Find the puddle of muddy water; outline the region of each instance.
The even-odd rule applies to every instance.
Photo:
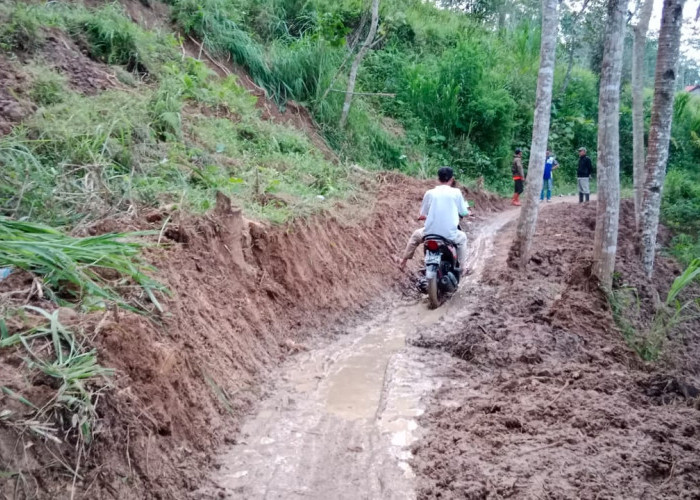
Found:
[[[424,304],[415,304],[411,306],[401,306],[391,312],[384,322],[366,329],[343,357],[338,358],[321,385],[325,409],[330,412],[344,418],[351,419],[361,418],[370,419],[377,417],[384,388],[388,365],[391,357],[405,347],[406,337],[421,325],[435,320],[442,312],[426,312]]]
[[[349,329],[345,336],[297,356],[281,369],[278,385],[273,395],[261,403],[258,413],[244,424],[239,443],[219,457],[220,468],[213,476],[225,498],[402,499],[414,497],[410,447],[420,436],[421,431],[417,419],[424,411],[424,398],[442,384],[440,374],[455,360],[448,354],[406,346],[406,337],[418,329],[437,324],[447,315],[452,316],[468,313],[469,286],[477,281],[494,234],[516,214],[509,212],[496,216],[480,228],[472,242],[470,263],[474,272],[450,301],[438,310],[429,311],[424,303],[407,304],[396,301],[382,313],[364,324]]]

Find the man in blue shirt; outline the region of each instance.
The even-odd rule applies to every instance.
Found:
[[[546,158],[544,171],[543,178],[543,186],[540,197],[540,201],[544,200],[545,194],[546,190],[546,198],[547,202],[551,202],[552,180],[552,174],[553,170],[557,168],[559,164],[551,153],[548,149],[546,152]]]

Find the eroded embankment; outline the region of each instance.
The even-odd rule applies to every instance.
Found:
[[[217,459],[208,484],[197,493],[198,498],[237,498],[256,499],[300,497],[310,499],[409,499],[415,496],[414,474],[409,463],[411,456],[410,447],[423,433],[416,419],[424,412],[424,397],[444,383],[435,371],[443,372],[453,362],[448,354],[405,345],[407,336],[439,324],[447,317],[462,317],[469,309],[471,296],[483,270],[485,259],[491,254],[494,237],[503,225],[517,216],[518,210],[510,209],[466,227],[470,243],[468,263],[472,272],[461,282],[459,291],[438,309],[429,310],[424,296],[417,300],[415,293],[403,298],[391,293],[372,307],[370,315],[350,324],[346,321],[331,334],[315,340],[313,349],[289,360],[277,370],[273,391],[246,420],[234,445],[226,447]]]
[[[419,498],[692,498],[698,495],[700,435],[698,405],[700,326],[696,320],[669,332],[660,362],[646,364],[629,348],[615,324],[609,304],[589,277],[596,207],[564,204],[545,207],[541,212],[530,265],[524,273],[506,266],[507,253],[513,238],[513,224],[496,240],[497,253],[488,264],[470,316],[419,337],[414,344],[443,349],[462,359],[461,370],[436,396],[421,422],[429,431],[425,439],[415,447],[414,465],[419,475]],[[636,318],[637,335],[648,325],[655,306],[654,295],[664,296],[679,269],[673,261],[659,254],[654,279],[649,281],[642,276],[634,243],[634,221],[631,203],[624,202],[622,215],[616,277],[618,290],[635,288],[637,299],[628,304],[622,314],[629,320]]]
[[[101,395],[98,406],[100,429],[88,454],[81,457],[80,468],[76,476],[77,451],[67,444],[56,446],[3,428],[0,451],[5,468],[23,473],[5,492],[12,497],[15,487],[26,496],[44,498],[70,496],[70,486],[75,476],[77,498],[180,498],[201,485],[213,451],[224,442],[233,440],[242,417],[261,399],[265,375],[319,326],[328,326],[344,315],[361,308],[400,280],[392,258],[402,247],[415,224],[413,217],[424,190],[432,184],[392,174],[365,175],[375,191],[332,213],[277,228],[249,221],[222,196],[214,212],[202,218],[154,212],[136,221],[105,221],[91,229],[93,233],[128,228],[161,228],[171,215],[162,235],[168,246],[149,250],[148,256],[159,268],[158,277],[172,289],[175,297],[165,302],[165,314],[154,320],[123,312],[80,318],[104,366],[116,368],[115,387]],[[10,375],[19,364],[18,353],[9,351],[0,360],[0,380],[22,384]],[[469,193],[466,197],[477,202],[477,212],[500,208],[502,201],[484,193]],[[21,393],[25,387],[12,387]]]

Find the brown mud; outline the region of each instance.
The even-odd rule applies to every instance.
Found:
[[[466,305],[483,269],[498,230],[516,215],[518,211],[510,210],[467,225],[471,241],[469,260],[472,272],[455,295],[439,309],[429,311],[424,297],[387,295],[374,305],[369,316],[335,328],[335,335],[319,337],[309,350],[285,363],[276,373],[274,389],[245,423],[234,444],[217,457],[210,484],[198,491],[194,497],[263,499],[268,498],[401,499],[412,498],[416,487],[410,448],[423,434],[416,418],[425,411],[424,397],[445,382],[436,374],[455,362],[445,353],[405,345],[407,336],[439,324],[452,315],[459,315]]]
[[[626,344],[613,319],[607,300],[589,278],[596,207],[561,204],[545,207],[541,212],[530,265],[524,273],[507,266],[507,252],[514,233],[513,224],[500,235],[478,291],[466,314],[458,316],[449,324],[413,339],[413,344],[448,351],[461,362],[450,370],[450,381],[434,397],[420,423],[428,429],[425,439],[416,445],[414,465],[419,477],[418,498],[696,498],[700,492],[700,415],[698,408],[700,333],[697,322],[686,325],[683,337],[671,336],[660,363],[644,363]],[[649,318],[653,313],[655,295],[664,296],[679,269],[672,260],[659,255],[654,280],[648,282],[639,270],[633,230],[634,224],[631,204],[624,201],[617,264],[620,281],[639,290],[639,312],[632,316]],[[638,330],[646,322],[638,320]]]
[[[34,112],[36,105],[32,103],[28,95],[28,89],[29,79],[28,75],[17,68],[12,63],[7,57],[0,55],[0,136],[8,134],[14,125],[20,122],[25,117]]]
[[[247,220],[222,196],[214,212],[201,218],[153,211],[136,220],[105,221],[85,230],[90,233],[129,229],[162,229],[166,247],[150,249],[147,256],[159,269],[157,276],[173,290],[174,298],[164,301],[165,313],[154,321],[134,314],[112,311],[79,319],[90,344],[98,349],[100,364],[117,370],[113,388],[101,395],[98,406],[100,424],[94,443],[83,456],[68,442],[58,446],[26,433],[18,436],[12,429],[0,428],[0,457],[6,470],[22,472],[7,482],[3,493],[20,498],[70,498],[73,477],[76,485],[75,498],[180,498],[203,487],[217,447],[235,440],[242,418],[256,406],[275,367],[290,354],[300,352],[315,332],[326,336],[337,330],[335,322],[359,310],[402,281],[391,259],[405,244],[406,235],[416,226],[413,215],[425,189],[433,183],[416,181],[397,174],[364,174],[371,191],[351,206],[338,206],[329,213],[278,228]],[[23,362],[20,351],[8,351],[0,360],[0,384],[21,394],[43,385],[38,374],[21,381],[16,375]],[[467,192],[466,196],[477,201],[477,214],[500,208],[503,202],[490,194]],[[15,292],[7,287],[28,287],[31,282],[6,280],[0,289],[0,294]],[[5,394],[1,396],[0,405],[10,404]],[[14,298],[24,301],[24,292]]]

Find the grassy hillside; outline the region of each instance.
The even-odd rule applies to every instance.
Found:
[[[59,3],[28,5],[17,2],[0,5],[0,56],[9,84],[5,91],[9,104],[2,115],[9,133],[0,138],[0,210],[7,215],[63,225],[109,216],[146,207],[166,205],[198,212],[211,208],[216,190],[234,196],[251,214],[280,222],[315,209],[326,198],[347,196],[353,188],[344,165],[327,160],[305,135],[296,128],[263,120],[255,98],[240,85],[235,76],[220,78],[202,62],[184,55],[174,31],[146,31],[133,22],[117,3],[91,10],[76,4]]]
[[[173,18],[180,29],[201,39],[210,51],[238,62],[282,107],[289,98],[301,101],[312,111],[329,142],[342,158],[368,165],[397,169],[418,176],[431,176],[439,165],[454,165],[463,180],[483,176],[487,186],[504,194],[510,191],[509,168],[513,147],[523,147],[527,159],[532,130],[532,115],[539,57],[540,29],[539,5],[526,2],[513,3],[505,23],[495,22],[487,4],[483,11],[468,14],[436,8],[432,3],[415,0],[385,0],[381,2],[379,36],[360,69],[356,91],[396,95],[355,97],[346,131],[337,128],[350,61],[368,30],[368,4],[362,1],[234,0],[170,0]],[[558,46],[549,146],[562,164],[555,178],[555,193],[575,192],[576,148],[586,145],[595,163],[602,12],[597,4],[590,7],[582,19],[565,5],[562,9],[560,30],[564,40],[582,47],[569,69],[568,44]],[[676,110],[669,169],[674,171],[663,211],[668,224],[689,231],[674,251],[686,261],[698,254],[697,231],[691,222],[698,217],[695,169],[700,156],[697,138],[700,133],[700,98],[680,93]],[[623,82],[620,126],[622,185],[632,186],[632,133],[630,81],[627,71]],[[649,76],[653,74],[655,43],[648,41]],[[652,90],[647,88],[647,125],[650,116]],[[678,182],[685,194],[678,198]]]
[[[28,4],[13,1],[0,6],[0,46],[10,82],[7,92],[14,105],[0,114],[0,128],[7,133],[16,122],[22,124],[0,140],[0,160],[4,165],[0,201],[4,213],[62,224],[155,205],[183,206],[196,212],[210,208],[216,189],[237,197],[250,213],[280,222],[314,209],[326,198],[352,194],[352,182],[345,165],[356,162],[366,167],[397,169],[412,175],[431,176],[439,165],[452,164],[465,182],[483,176],[487,186],[503,193],[510,191],[509,166],[513,147],[529,147],[539,52],[539,12],[537,6],[521,3],[500,30],[480,17],[440,9],[419,0],[386,0],[381,3],[379,37],[361,66],[356,91],[375,95],[355,96],[346,130],[337,127],[351,58],[368,30],[368,6],[362,1],[293,0],[168,0],[168,7],[155,3],[159,29],[146,30],[135,23],[119,3],[89,9],[74,3]],[[555,193],[568,193],[574,189],[577,147],[586,144],[595,161],[598,88],[594,62],[576,59],[568,79],[565,47],[561,45],[556,71],[550,146],[562,165],[556,176]],[[298,129],[261,119],[260,106],[234,75],[223,79],[215,77],[208,55],[232,62],[284,112],[291,99],[305,105],[340,162],[329,161]],[[677,107],[670,166],[684,182],[700,157],[698,99],[685,96]],[[631,94],[625,85],[621,113],[621,150],[623,183],[631,183]],[[670,223],[680,225],[697,213],[694,202],[679,205],[668,197],[665,212]],[[84,53],[82,60],[67,59],[65,48]],[[563,34],[571,14],[562,12]]]

